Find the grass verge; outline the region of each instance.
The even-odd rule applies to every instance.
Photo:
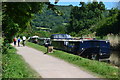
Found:
[[[16,55],[16,51],[17,51],[14,47],[10,46],[6,54],[2,54],[2,78],[40,78],[37,73],[33,70],[32,70],[30,66],[26,63],[25,62],[21,56],[17,54]]]
[[[33,48],[43,52],[45,53],[47,50],[47,48],[43,46],[38,45],[30,42],[26,42],[26,45]]]
[[[62,51],[56,50],[52,53],[50,53],[48,54],[59,58],[64,60],[77,66],[81,68],[81,67],[89,71],[99,75],[100,76],[102,76],[104,78],[118,78],[118,71],[119,69],[109,64],[102,62],[91,60],[83,58],[79,56],[67,53]],[[33,43],[27,42],[26,45],[28,46],[44,52],[46,52],[47,49],[44,47]]]

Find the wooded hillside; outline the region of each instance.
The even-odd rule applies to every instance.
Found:
[[[53,32],[60,32],[57,30],[65,27],[65,26],[69,21],[71,9],[72,6],[55,6],[56,9],[60,11],[61,15],[57,14],[52,10],[48,10],[46,5],[44,5],[43,12],[40,14],[35,14],[35,17],[32,22],[32,26],[39,27],[43,27],[52,29]]]
[[[120,14],[120,10],[116,8],[112,8],[111,10],[107,10],[104,5],[103,2],[94,2],[88,3],[80,2],[80,7],[76,6],[70,6],[72,5],[66,6],[56,6],[54,7],[60,11],[62,15],[57,14],[53,11],[52,10],[48,10],[46,5],[44,5],[43,12],[42,14],[35,14],[35,18],[32,21],[32,26],[35,27],[42,27],[49,28],[51,29],[53,33],[67,33],[73,36],[82,36],[90,34],[95,33],[96,36],[106,36],[106,35],[111,33],[115,34],[119,34],[120,30],[119,25],[120,17],[119,19]]]

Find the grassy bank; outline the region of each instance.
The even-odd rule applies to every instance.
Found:
[[[26,45],[30,47],[34,48],[45,53],[47,52],[47,48],[43,46],[38,45],[30,42],[26,42]]]
[[[79,67],[81,67],[91,72],[98,74],[98,75],[103,77],[104,78],[118,78],[118,68],[115,67],[110,65],[111,64],[109,64],[102,62],[95,61],[83,58],[75,55],[64,52],[62,51],[56,50],[52,53],[50,53],[48,54],[56,57],[57,57],[66,61],[75,65]],[[33,43],[27,42],[27,46],[29,46],[36,49],[41,51],[46,52],[46,48],[44,47]]]
[[[3,67],[2,73],[2,77],[5,78],[39,78],[38,74],[33,70],[32,70],[28,64],[26,63],[25,62],[21,56],[17,54],[16,53],[16,49],[14,47],[10,46],[10,47],[7,52],[9,53],[5,54],[2,54],[2,69]]]

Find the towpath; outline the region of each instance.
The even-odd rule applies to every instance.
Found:
[[[45,54],[42,52],[26,46],[24,47],[15,47],[18,51],[17,53],[22,56],[29,65],[44,78],[98,78],[92,75],[87,72],[86,72],[79,68],[62,60],[56,58],[52,56]]]

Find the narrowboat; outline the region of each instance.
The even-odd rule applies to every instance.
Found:
[[[82,38],[78,40],[67,38],[69,39],[65,39],[68,37],[63,37],[65,38],[59,38],[55,39],[57,38],[52,38],[51,41],[51,45],[56,49],[57,49],[69,52],[73,54],[81,56],[85,58],[94,59],[98,60],[101,59],[105,59],[110,57],[110,45],[109,41],[105,40],[96,40],[91,38],[87,39],[82,39]]]
[[[43,38],[35,36],[31,36],[33,37],[30,37],[28,41],[34,43],[44,46],[46,46],[46,47],[50,45],[50,38]]]

